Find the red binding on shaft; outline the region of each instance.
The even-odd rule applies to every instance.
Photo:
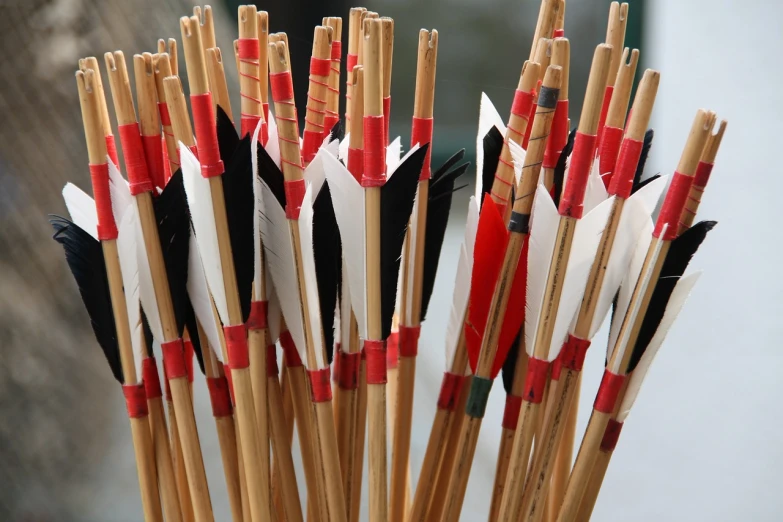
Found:
[[[306,191],[306,187],[304,179],[298,179],[300,180],[284,181],[284,187],[286,199],[286,207],[285,211],[287,219],[297,220],[299,217],[304,196]]]
[[[383,126],[383,116],[364,116],[363,126],[364,134],[364,169],[361,184],[364,188],[379,187],[385,183],[385,150]]]
[[[581,339],[569,334],[566,341],[563,346],[560,353],[559,358],[561,366],[569,370],[578,371],[582,370],[586,353],[591,344],[590,340]]]
[[[714,164],[701,161],[699,161],[694,175],[693,186],[701,189],[705,188],[708,183]]]
[[[286,330],[280,334],[279,340],[283,351],[285,365],[290,368],[302,366],[302,362],[291,335],[290,331]]]
[[[167,379],[174,379],[186,377],[187,373],[184,354],[184,347],[181,337],[172,341],[161,343],[161,347],[163,355],[163,359],[165,374]]]
[[[89,167],[91,180],[96,208],[97,218],[97,234],[100,241],[117,239],[118,232],[111,204],[111,199],[109,186],[108,163],[96,165],[90,164]]]
[[[367,384],[386,384],[387,380],[386,369],[386,350],[384,341],[370,340],[364,340],[364,350],[366,361],[366,374]]]
[[[139,384],[129,385],[122,385],[122,389],[126,404],[126,407],[129,418],[142,418],[148,415],[147,401],[144,384],[140,383]]]
[[[266,353],[267,373],[267,378],[277,377],[279,372],[277,361],[276,346],[273,342],[272,344],[267,345]]]
[[[622,142],[615,166],[611,181],[608,188],[608,194],[623,199],[628,199],[631,195],[635,173],[641,154],[643,146],[642,141],[625,138]]]
[[[599,165],[599,172],[606,188],[608,189],[611,183],[613,176],[623,135],[623,129],[617,127],[605,126],[600,140]]]
[[[216,123],[212,100],[211,93],[191,95],[191,102],[198,152],[198,156],[201,166],[202,176],[206,178],[222,175],[224,171],[224,164],[220,157],[217,139]]]
[[[653,236],[661,239],[665,241],[670,241],[676,238],[679,220],[685,206],[693,181],[693,176],[689,176],[675,171],[654,229]]]
[[[382,99],[382,105],[384,121],[384,146],[388,146],[389,142],[389,136],[390,114],[390,109],[391,97],[387,96]]]
[[[412,327],[401,325],[399,327],[399,354],[403,357],[416,357],[417,353],[419,337],[420,337],[420,326]]]
[[[336,88],[329,85],[328,88],[329,92],[334,93],[339,98],[339,82],[341,55],[341,41],[333,41],[331,45],[330,59],[331,63],[330,67],[330,71],[336,74],[338,79],[338,87]],[[324,134],[323,139],[332,130],[339,120],[339,116],[337,112],[329,109],[327,105],[324,121]]]
[[[552,121],[550,133],[547,143],[543,159],[542,167],[546,169],[554,169],[556,166],[561,154],[567,143],[568,139],[568,115],[569,101],[567,100],[558,100]]]
[[[115,166],[119,167],[118,156],[116,145],[115,138],[113,134],[109,134],[105,136],[106,147],[107,149],[107,154]]]
[[[142,376],[147,398],[148,400],[162,397],[162,392],[158,370],[155,358],[153,357],[147,357],[142,360]]]
[[[610,419],[605,431],[604,435],[600,444],[600,450],[604,452],[609,452],[614,451],[620,435],[623,425],[624,424],[614,419]]]
[[[249,316],[246,325],[248,330],[260,330],[268,327],[267,321],[268,313],[268,301],[251,301],[251,307]]]
[[[307,370],[307,374],[310,384],[311,400],[315,403],[328,402],[332,400],[332,391],[331,387],[330,370],[328,366],[326,368],[318,370]]]
[[[230,326],[229,325],[222,327],[225,335],[226,349],[228,357],[228,363],[231,370],[244,369],[249,367],[249,350],[247,340],[247,333],[244,324]]]
[[[608,84],[606,87],[599,118],[597,134],[598,138],[595,146],[600,146],[601,142],[603,138],[603,133],[610,103],[613,95],[614,86]]]
[[[152,183],[149,174],[138,123],[134,122],[132,123],[118,126],[119,135],[123,151],[125,166],[129,184],[130,193],[135,196],[143,193],[152,191]]]
[[[342,359],[341,343],[336,341],[333,351],[333,355],[332,370],[331,377],[333,382],[338,383],[340,375],[340,366]]]
[[[398,367],[400,351],[399,352],[400,344],[400,335],[399,331],[392,331],[386,341],[386,361],[387,369],[393,369]]]
[[[440,392],[438,397],[437,406],[439,409],[452,412],[456,411],[461,390],[465,380],[464,376],[448,372],[444,372]]]
[[[339,365],[339,373],[337,381],[340,388],[344,390],[354,390],[358,388],[359,382],[360,362],[363,355],[359,352],[340,352],[339,355],[340,360]]]
[[[594,405],[594,410],[607,414],[612,413],[616,405],[616,401],[623,386],[626,376],[613,373],[609,370],[605,370],[604,374],[597,393]]]
[[[528,365],[527,372],[523,394],[523,400],[533,404],[538,404],[543,400],[544,390],[549,370],[549,362],[546,360],[538,359],[531,356],[528,360]]]
[[[163,162],[163,145],[160,134],[147,136],[143,135],[141,137],[144,155],[147,165],[149,176],[152,186],[162,189],[165,188],[166,180]]]
[[[431,176],[431,154],[432,146],[431,144],[433,132],[433,118],[421,118],[413,117],[411,144],[412,148],[417,143],[421,146],[429,144],[422,167],[422,169],[419,177],[419,181],[429,180]]]
[[[583,205],[586,188],[595,150],[596,136],[581,133],[577,131],[574,144],[574,148],[570,158],[570,165],[568,173],[568,177],[558,210],[560,215],[566,217],[581,218],[584,210]]]
[[[187,339],[188,340],[183,340],[184,350],[184,356],[186,372],[187,381],[192,384],[194,381],[194,358],[195,352],[194,347],[191,340]]]
[[[516,430],[522,403],[522,397],[510,394],[507,394],[506,398],[502,422],[502,428],[509,430]]]
[[[523,149],[527,150],[532,130],[533,125],[531,123],[533,122],[535,114],[537,110],[537,101],[536,95],[539,91],[542,85],[542,81],[540,79],[537,83],[537,86],[533,94],[533,99],[531,102],[530,110],[528,114],[528,123],[522,144]]]
[[[224,375],[223,377],[207,378],[206,380],[214,418],[220,418],[232,415],[233,411],[228,381]]]
[[[361,183],[364,169],[364,154],[363,149],[348,148],[348,155],[347,168],[359,184]]]

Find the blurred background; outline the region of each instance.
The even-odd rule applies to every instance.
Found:
[[[655,364],[611,465],[595,513],[595,520],[773,521],[783,519],[780,430],[780,388],[781,282],[773,203],[783,187],[774,154],[774,127],[783,115],[783,101],[775,94],[783,36],[778,26],[783,6],[773,1],[709,0],[631,0],[626,46],[641,48],[641,66],[663,71],[653,122],[656,133],[647,174],[673,172],[696,108],[711,108],[730,122],[700,214],[720,222],[691,265],[706,271]],[[98,347],[59,246],[52,240],[46,214],[66,212],[59,193],[66,180],[88,189],[87,159],[73,74],[79,58],[122,48],[126,55],[155,50],[157,38],[179,37],[178,17],[191,12],[193,3],[184,0],[1,0],[0,9],[0,217],[0,520],[14,522],[84,521],[129,522],[142,519],[129,433],[122,398]],[[434,165],[462,146],[474,157],[479,95],[486,91],[503,117],[507,117],[521,67],[529,52],[540,1],[536,0],[431,1],[370,0],[363,6],[395,19],[391,134],[409,143],[418,29],[437,28],[440,34],[435,112]],[[468,194],[468,188],[455,201],[429,316],[423,327],[417,379],[411,465],[415,485],[428,436],[443,368],[443,340]],[[304,104],[313,27],[325,16],[343,16],[345,42],[350,1],[274,0],[258,5],[269,12],[271,31],[288,31],[298,103]],[[568,0],[565,31],[572,44],[570,92],[572,121],[577,121],[593,47],[605,39],[608,0]],[[486,520],[503,405],[502,386],[494,388],[478,445],[462,521]],[[218,446],[204,381],[196,378],[196,411],[216,520],[230,520]],[[577,437],[581,437],[603,364],[604,328],[587,357]],[[236,1],[212,2],[219,45],[229,58],[236,33]],[[237,104],[236,70],[230,58],[225,67]]]

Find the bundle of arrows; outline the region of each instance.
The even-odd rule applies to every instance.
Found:
[[[475,195],[470,198],[464,235],[455,260],[456,278],[445,340],[446,363],[432,427],[417,482],[412,484],[409,461],[418,339],[430,302],[454,192],[469,166],[461,149],[437,169],[430,168],[438,31],[419,31],[411,145],[407,153],[389,135],[394,21],[362,8],[351,9],[347,26],[347,54],[343,55],[341,17],[326,18],[314,31],[306,107],[296,110],[286,33],[270,33],[268,15],[250,5],[240,7],[234,50],[240,81],[238,126],[209,6],[179,20],[191,109],[183,92],[176,40],[158,41],[157,52],[133,55],[134,98],[124,54],[105,53],[105,68],[114,108],[112,121],[98,59],[82,58],[76,76],[86,139],[93,198],[69,182],[62,191],[70,218],[49,218],[87,309],[96,338],[122,391],[129,418],[145,521],[213,521],[214,517],[192,401],[193,353],[207,381],[233,521],[358,522],[366,439],[370,522],[459,521],[490,388],[501,370],[506,399],[488,519],[492,522],[589,520],[623,425],[653,360],[699,276],[683,273],[715,221],[693,222],[727,124],[712,112],[698,109],[673,176],[644,176],[644,167],[654,134],[648,127],[661,73],[644,70],[628,111],[640,52],[624,48],[628,4],[611,4],[606,41],[595,48],[581,114],[572,133],[568,99],[570,44],[563,32],[565,0],[542,0],[530,57],[523,64],[506,125],[485,95],[480,99]],[[576,408],[585,353],[609,314],[611,321],[604,374],[573,466]],[[293,461],[301,460],[305,485],[298,485]],[[294,425],[302,455],[291,454]],[[162,355],[162,380],[155,359]],[[342,95],[347,112],[338,114]]]

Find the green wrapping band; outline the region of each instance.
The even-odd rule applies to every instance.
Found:
[[[474,376],[472,380],[471,388],[469,394],[466,404],[466,414],[474,418],[483,418],[491,389],[492,385],[492,380],[484,377]]]

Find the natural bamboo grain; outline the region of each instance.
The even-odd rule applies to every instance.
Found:
[[[222,54],[218,47],[206,49],[205,54],[209,84],[213,97],[213,107],[221,107],[231,121],[234,121],[223,63]]]

